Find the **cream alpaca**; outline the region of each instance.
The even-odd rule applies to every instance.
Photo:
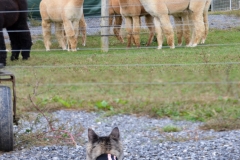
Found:
[[[182,44],[182,40],[183,36],[185,38],[186,46],[191,46],[191,27],[189,26],[193,26],[190,23],[189,19],[189,15],[188,12],[182,12],[184,13],[173,14],[174,19],[176,27],[177,33],[178,46],[181,46]],[[208,15],[208,11],[212,0],[207,0],[205,6],[203,14],[204,29],[204,32],[202,36],[201,43],[204,44],[207,36],[208,34],[209,28]]]
[[[146,11],[151,14],[154,18],[154,23],[156,28],[158,43],[158,49],[162,49],[162,40],[163,42],[162,34],[162,30],[167,39],[167,42],[170,47],[171,48],[175,48],[174,41],[174,34],[172,24],[171,26],[169,15],[181,13],[185,13],[186,12],[188,14],[189,18],[193,25],[193,32],[191,42],[191,46],[193,47],[197,46],[197,45],[202,37],[204,30],[203,14],[205,6],[207,0],[140,0]]]
[[[120,7],[120,11],[121,15],[125,17],[125,24],[127,32],[127,37],[128,41],[127,46],[130,47],[131,45],[131,40],[133,39],[137,47],[140,47],[140,35],[139,37],[140,31],[140,16],[145,16],[145,20],[148,27],[150,31],[149,39],[147,44],[149,45],[151,43],[155,32],[153,24],[153,17],[148,13],[145,10],[141,4],[139,0],[119,0]]]
[[[78,34],[79,32],[79,23],[84,24],[85,24],[85,22],[83,14],[83,1],[85,0],[42,0],[40,3],[40,12],[42,19],[42,23],[44,42],[47,51],[50,50],[50,46],[51,44],[50,40],[51,34],[51,22],[55,23],[55,33],[59,43],[62,48],[62,49],[66,49],[66,41],[64,37],[65,33],[67,38],[67,44],[68,42],[72,51],[76,51]],[[64,27],[64,31],[60,28]],[[83,26],[84,29],[87,26]]]

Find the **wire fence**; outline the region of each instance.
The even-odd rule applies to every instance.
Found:
[[[81,88],[83,86],[88,88],[80,91],[82,96],[88,89],[92,91],[92,94],[97,94],[100,89],[100,91],[105,90],[107,93],[116,91],[116,93],[125,94],[126,90],[128,95],[130,94],[137,99],[142,96],[146,96],[142,92],[145,92],[149,94],[154,94],[155,99],[159,96],[155,96],[159,93],[158,88],[151,87],[153,86],[164,87],[166,85],[173,91],[168,91],[169,94],[164,95],[164,91],[161,95],[166,98],[168,96],[174,96],[174,92],[178,90],[183,90],[191,86],[198,86],[199,91],[194,93],[196,95],[204,92],[207,96],[209,87],[220,91],[230,87],[233,91],[233,95],[238,97],[240,85],[239,78],[234,77],[229,79],[229,75],[227,68],[230,67],[232,72],[240,72],[235,69],[240,67],[240,60],[231,61],[230,59],[226,61],[200,63],[154,63],[150,60],[148,64],[137,63],[136,61],[122,64],[121,63],[109,64],[104,64],[104,61],[99,64],[87,64],[71,65],[67,64],[59,65],[30,65],[32,66],[24,65],[8,66],[7,68],[16,73],[16,76],[21,79],[17,85],[21,88],[33,87],[34,83],[29,82],[33,80],[28,76],[39,75],[43,82],[39,84],[39,86],[50,87],[62,87],[77,86]],[[145,71],[146,68],[157,68],[155,72],[160,75],[163,73],[162,68],[169,67],[176,69],[173,67],[182,68],[186,67],[191,68],[198,68],[195,70],[200,70],[209,76],[211,76],[211,71],[215,72],[209,80],[206,75],[203,79],[191,81],[191,78],[173,81],[170,79],[166,81],[157,81],[153,79],[160,78],[150,72]],[[119,70],[123,70],[136,67],[140,68],[139,74],[145,76],[142,80],[140,75],[140,80],[136,79],[131,79],[131,75],[127,74],[129,70],[122,72],[123,76],[116,77],[115,81],[107,79],[100,79],[98,72],[102,72],[104,67],[107,71],[103,73],[103,76],[111,75],[111,68],[122,68]],[[93,17],[85,17],[87,25],[87,36],[97,37],[101,36],[100,31],[101,27],[100,23],[102,16],[95,16]],[[33,38],[33,42],[36,43],[43,40],[41,22],[41,18],[36,18],[32,19],[30,16],[29,23],[30,30]],[[64,79],[68,82],[61,82],[60,78],[52,78],[57,81],[46,80],[53,74],[47,74],[45,75],[42,73],[45,68],[49,70],[54,69],[70,78]],[[233,2],[234,5],[227,7],[227,1],[221,1],[222,3],[219,1],[213,1],[212,6],[212,10],[225,10],[234,9],[238,2]],[[85,81],[80,80],[84,77],[79,76],[79,82],[76,80],[70,80],[77,74],[88,74],[88,71],[80,72],[83,68],[87,70],[93,70],[96,75]],[[240,46],[240,41],[221,44],[217,42],[214,44],[208,44],[200,45],[199,48],[205,47]],[[233,25],[232,21],[228,21],[224,19],[220,22],[210,18],[210,29],[212,24],[216,24],[215,26],[219,27],[219,24],[223,26]],[[141,20],[141,35],[145,34],[145,37],[149,32],[143,18]],[[92,50],[100,51],[100,44],[99,47],[79,47],[78,50]],[[109,50],[126,50],[125,43],[121,46],[111,46]],[[212,70],[212,66],[220,66],[223,70],[224,76],[219,76],[219,70]],[[122,25],[117,27],[121,28],[121,33],[126,39],[126,31],[124,20]],[[42,52],[46,50],[43,46],[42,48],[32,49],[31,52]],[[136,95],[135,90],[139,90],[139,86],[144,86],[140,94],[143,95]],[[151,46],[147,47],[142,44],[141,49],[150,49],[158,47],[156,46]],[[69,68],[73,69],[76,68],[77,72],[69,75]],[[7,43],[10,43],[5,29],[4,32],[4,36]],[[108,36],[114,36],[111,26],[106,26],[111,30]],[[240,21],[234,21],[235,25],[232,27],[240,26]],[[60,94],[64,94],[68,92],[68,89],[64,88]],[[57,52],[63,50],[55,48],[50,51]],[[135,89],[130,90],[123,87],[130,86]],[[53,35],[56,29],[52,26],[51,30]],[[185,86],[177,89],[173,86]],[[137,53],[140,57],[143,50]],[[39,10],[31,10],[31,12],[39,12]],[[136,49],[134,48],[128,48],[129,51]],[[183,74],[188,74],[182,69],[181,68]],[[135,77],[139,76],[136,70]],[[172,18],[171,19],[172,24],[175,25]],[[91,43],[91,41],[87,41],[87,45]],[[114,88],[109,92],[109,88]],[[188,93],[184,96],[192,95]],[[220,77],[215,79],[213,76]],[[122,55],[118,54],[117,56],[121,57]],[[90,57],[90,55],[82,55],[85,56]],[[203,71],[200,69],[206,67]],[[124,88],[115,88],[121,86]],[[51,39],[56,42],[55,38]],[[62,74],[57,74],[55,75],[59,76]],[[27,79],[27,83],[25,83],[25,79]],[[86,93],[86,97],[90,93]],[[184,47],[176,47],[178,48],[185,48]],[[190,89],[190,92],[195,89]]]
[[[240,26],[240,19],[236,17],[224,18],[221,19],[213,17],[209,17],[209,22],[210,28],[223,29],[233,28],[239,26]],[[101,16],[95,16],[93,17],[85,17],[86,22],[87,26],[86,25],[87,36],[101,36],[101,27],[102,29],[101,22]],[[34,41],[39,40],[43,40],[41,22],[41,18],[29,18],[29,26],[31,34],[34,38],[33,39]],[[149,34],[148,26],[145,24],[144,15],[141,19],[141,26],[139,26],[143,29],[141,30],[140,34],[145,34],[145,35]],[[120,35],[124,36],[125,38],[127,34],[125,26],[125,22],[123,18],[123,22],[122,25],[118,26],[114,26],[115,28],[119,28],[120,30]],[[106,26],[104,27],[108,27],[110,32],[107,36],[111,37],[116,35],[113,33],[113,26]],[[5,29],[3,31],[6,42],[9,43],[10,41]],[[53,23],[51,29],[52,34],[56,33],[55,32],[55,28]],[[176,25],[177,26],[174,22],[172,15],[171,18],[171,22],[175,29]],[[23,32],[29,32],[25,30],[23,30],[20,31]],[[155,26],[152,23],[151,27]],[[17,30],[13,31],[9,31],[12,32],[16,32]],[[117,15],[115,16],[119,16],[121,15]],[[64,30],[63,28],[60,29]],[[89,50],[86,48],[85,48],[85,49]],[[230,45],[232,44],[231,42]],[[221,45],[223,44],[218,44]],[[120,48],[115,48],[118,49]]]
[[[240,1],[238,0],[214,0],[212,1],[211,10],[214,11],[222,11],[235,10],[239,10],[240,8]]]

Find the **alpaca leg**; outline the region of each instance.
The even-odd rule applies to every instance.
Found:
[[[162,49],[163,40],[163,36],[162,31],[160,20],[156,17],[154,17],[154,22],[155,28],[157,35],[158,48],[156,49]]]
[[[211,1],[213,0],[207,0],[207,3],[206,3],[203,15],[203,19],[205,27],[205,31],[203,35],[201,43],[204,44],[206,40],[209,30],[209,26],[208,15],[208,11],[211,4]]]
[[[115,18],[113,31],[118,40],[122,43],[124,43],[124,41],[121,35],[120,34],[121,27],[122,23],[123,19],[122,21],[122,16],[120,15],[115,15]]]
[[[3,33],[1,28],[0,33],[0,63],[3,63],[5,67],[6,64],[6,61],[7,55],[5,43]]]
[[[73,48],[72,47],[72,51],[77,51],[76,47],[77,48],[78,37],[79,35],[79,21],[74,21],[73,24],[73,26],[75,34],[74,39],[75,37],[76,43],[75,49]]]
[[[191,27],[188,16],[189,13],[183,13],[182,16],[183,30],[183,36],[185,40],[186,45],[187,47],[191,46]]]
[[[184,29],[183,31],[183,26],[182,17],[177,15],[172,16],[174,17],[174,24],[175,22],[177,36],[178,46],[182,46],[182,40]]]
[[[19,55],[21,50],[21,41],[19,44],[19,39],[21,38],[20,36],[20,32],[12,32],[17,29],[15,29],[11,27],[12,28],[7,28],[7,30],[11,43],[12,54],[10,59],[13,61],[13,60],[17,60],[19,59]]]
[[[137,47],[140,47],[140,16],[136,16],[132,17],[133,19],[133,36],[135,43]]]
[[[63,27],[62,23],[55,23],[55,34],[57,39],[60,46],[63,50],[66,50],[66,43],[64,37],[63,28],[61,27]]]
[[[193,24],[193,36],[191,41],[193,47],[197,46],[197,45],[200,41],[204,33],[205,27],[204,29],[203,14],[206,3],[206,0],[196,1],[192,0],[190,3],[189,8],[192,12],[189,13],[190,17],[190,20]]]
[[[22,29],[26,32],[22,32],[20,33],[21,37],[21,50],[22,48],[21,52],[22,58],[23,60],[27,60],[30,56],[30,51],[33,43],[32,42],[31,36],[27,23],[25,24],[25,28]]]
[[[205,25],[204,29],[204,33],[202,37],[201,44],[204,44],[206,40],[206,38],[208,34],[209,28],[208,15],[208,11],[203,14],[203,17],[204,27]]]
[[[67,40],[68,41],[69,41],[72,51],[76,51],[77,41],[75,37],[75,33],[74,28],[71,21],[69,20],[65,20],[67,19],[63,20],[64,29],[66,34]]]
[[[14,36],[14,40],[17,36],[19,38],[15,40],[18,41],[15,43],[20,43],[20,48],[21,53],[22,57],[23,60],[27,60],[30,56],[30,52],[32,44],[31,34],[27,23],[27,12],[20,12],[19,14],[18,21],[12,26],[11,27],[12,30],[19,30],[19,32],[14,32],[17,34],[15,35]],[[27,2],[25,1],[20,3],[22,4],[18,7],[22,9],[20,10],[26,10],[27,8]],[[19,53],[18,51],[18,55],[15,55],[15,58],[18,58]],[[16,44],[17,48],[19,48],[18,46],[19,44]]]
[[[82,33],[82,45],[85,46],[86,46],[86,41],[87,37],[86,26],[87,28],[86,24],[87,25],[85,21],[84,15],[83,14],[80,20],[79,25],[80,31],[78,31]]]
[[[155,29],[153,21],[153,17],[150,15],[146,15],[145,18],[146,26],[147,24],[150,33],[149,34],[149,38],[147,43],[146,46],[148,46],[152,43],[155,32]]]
[[[30,52],[32,44],[32,42],[31,35],[28,26],[29,25],[25,22],[20,24],[18,23],[16,23],[16,24],[12,26],[7,28],[11,42],[12,51],[11,60],[15,60],[19,58],[20,51],[23,59],[23,60],[27,60],[30,56]],[[15,31],[13,30],[19,30],[19,32],[12,32],[10,31]]]
[[[131,46],[132,34],[132,18],[130,17],[125,17],[125,25],[127,32],[127,41],[128,39],[127,43],[127,47],[130,47]]]
[[[196,47],[197,45],[200,41],[200,39],[201,39],[204,32],[204,26],[202,13],[200,14],[195,14],[194,11],[191,15],[191,20],[193,24],[193,36],[191,41],[192,47]]]
[[[46,50],[46,51],[50,51],[51,41],[50,43],[51,33],[51,22],[49,21],[42,20],[42,27],[44,42]]]
[[[111,3],[111,0],[109,2],[109,27],[113,25],[113,20],[114,22],[115,15],[114,11],[112,7],[113,7]],[[118,38],[116,34],[114,32],[114,35]],[[113,27],[115,28],[115,24]],[[115,19],[115,21],[116,21],[116,20]]]
[[[163,32],[167,39],[167,42],[171,49],[174,49],[175,48],[174,41],[174,35],[173,28],[170,21],[169,15],[163,15],[159,17],[159,19],[162,25],[161,24]]]

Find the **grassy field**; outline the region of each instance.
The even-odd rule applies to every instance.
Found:
[[[86,48],[79,45],[79,50],[75,52],[62,51],[54,41],[52,51],[46,53],[42,40],[36,40],[32,48],[31,57],[27,62],[21,60],[12,62],[8,60],[8,65],[6,68],[14,73],[16,77],[17,101],[18,114],[22,114],[28,111],[34,111],[33,104],[30,102],[29,95],[33,96],[36,103],[39,107],[51,111],[62,109],[71,109],[91,111],[104,111],[106,115],[121,114],[128,114],[147,115],[158,118],[169,117],[173,119],[180,120],[202,121],[206,122],[205,129],[213,128],[216,129],[236,129],[240,128],[239,117],[240,119],[240,56],[239,52],[240,48],[240,34],[239,29],[233,29],[231,30],[211,30],[208,37],[206,44],[193,48],[178,47],[173,50],[169,49],[166,44],[162,50],[156,50],[156,41],[148,48],[144,48],[144,43],[147,39],[146,35],[142,35],[142,44],[143,48],[137,50],[134,46],[131,48],[125,48],[126,44],[119,43],[114,37],[110,37],[110,49],[108,53],[104,53],[99,49],[100,45],[100,36],[88,36]],[[223,126],[220,124],[228,124]]]

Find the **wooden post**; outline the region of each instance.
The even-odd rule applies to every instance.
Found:
[[[232,10],[232,0],[230,0],[230,10]]]
[[[101,0],[101,18],[102,16],[101,21],[101,50],[104,52],[108,52],[109,48],[109,38],[108,40],[109,32],[109,26],[108,28],[109,24],[109,0]]]
[[[212,0],[211,3],[211,11],[213,12],[214,11],[214,7],[216,7],[212,4],[214,4],[214,0]]]

